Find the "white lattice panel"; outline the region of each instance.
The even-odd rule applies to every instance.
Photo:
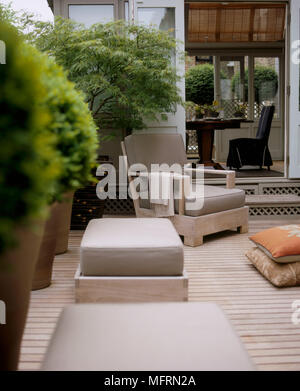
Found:
[[[300,207],[274,207],[276,206],[268,207],[261,207],[257,206],[259,207],[251,207],[249,208],[249,212],[250,216],[277,216],[296,215],[300,215]]]
[[[258,185],[237,185],[236,187],[240,189],[244,190],[246,195],[257,195],[259,194]]]
[[[289,194],[296,195],[300,195],[300,183],[276,183],[274,184],[259,184],[259,194],[274,195],[284,195]]]

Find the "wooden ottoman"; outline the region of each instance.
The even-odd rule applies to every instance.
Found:
[[[63,311],[51,341],[41,370],[49,371],[182,371],[246,371],[254,369],[250,359],[240,340],[222,311],[218,306],[212,303],[133,303],[127,304],[108,303],[104,304],[94,304],[72,305]]]
[[[80,265],[75,276],[75,295],[77,303],[97,302],[184,301],[188,300],[188,280],[184,270],[184,258],[182,242],[172,224],[168,219],[149,218],[108,218],[106,219],[97,219],[90,221],[83,237],[80,250]]]

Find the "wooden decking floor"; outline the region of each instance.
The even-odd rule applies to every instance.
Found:
[[[232,232],[224,232],[206,238],[204,245],[196,248],[185,247],[185,263],[189,278],[189,301],[207,301],[219,303],[228,315],[259,370],[300,370],[300,325],[294,325],[291,320],[292,312],[292,302],[300,299],[300,287],[280,289],[274,287],[270,284],[257,272],[244,255],[246,249],[251,247],[247,234],[240,235]],[[53,282],[49,288],[32,293],[31,303],[22,345],[20,364],[19,369],[24,370],[34,370],[39,369],[47,347],[61,310],[67,305],[74,302],[74,285],[73,278],[79,259],[79,247],[82,235],[82,231],[72,231],[69,243],[69,250],[67,254],[56,257],[54,265]],[[281,219],[268,219],[250,220],[250,233],[279,224],[291,223],[291,219],[279,218]]]

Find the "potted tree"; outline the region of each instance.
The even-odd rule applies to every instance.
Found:
[[[51,78],[49,74],[52,85],[47,86],[54,95],[52,99],[52,108],[57,114],[54,122],[58,125],[57,129],[51,129],[59,135],[59,143],[57,147],[62,153],[64,172],[58,196],[57,215],[57,236],[56,253],[59,254],[67,251],[73,196],[75,191],[89,183],[91,166],[90,162],[95,161],[95,153],[98,143],[90,115],[86,108],[83,95],[79,97],[69,83],[65,92],[58,86],[53,73]],[[18,27],[19,33],[28,41],[32,41],[41,51],[46,51],[41,42],[54,43],[53,49],[63,49],[60,53],[68,57],[68,64],[80,65],[74,55],[79,52],[77,47],[73,51],[69,35],[70,30],[66,25],[74,26],[71,21],[52,23],[39,22],[33,15],[24,11],[17,12],[13,10],[11,5],[0,5],[1,19],[9,21]],[[103,80],[95,69],[91,58],[84,58],[85,65],[90,64],[90,70],[87,78],[83,77],[82,71],[78,69],[80,75],[86,88],[82,88],[71,78],[79,89],[83,90],[87,97],[86,101],[90,102],[90,96],[94,96],[96,91],[102,90]],[[66,77],[61,70],[55,73],[61,73],[61,82],[65,86]],[[80,37],[81,33],[75,28],[73,32],[75,38]],[[60,94],[60,100],[56,100],[55,92]],[[60,46],[61,41],[59,35],[66,43]],[[61,56],[54,56],[58,63]],[[70,66],[66,68],[70,74]],[[74,109],[68,108],[69,103]],[[68,107],[67,113],[62,112]],[[62,37],[64,29],[66,36]],[[110,61],[105,56],[100,57]],[[67,100],[64,106],[63,99]],[[102,207],[103,202],[98,200]],[[90,55],[94,52],[92,48]],[[92,181],[96,180],[95,176]],[[61,193],[64,188],[65,192]]]
[[[41,241],[48,197],[59,171],[54,150],[55,136],[50,134],[48,130],[49,117],[47,108],[42,103],[46,94],[41,81],[42,69],[37,61],[31,55],[13,27],[1,22],[0,29],[0,39],[6,43],[6,65],[0,65],[0,105],[1,109],[0,124],[0,240],[0,299],[6,303],[6,324],[0,326],[0,370],[17,370],[20,347],[29,303],[33,275]]]
[[[84,186],[93,180],[91,170],[96,164],[98,145],[98,140],[97,129],[87,105],[84,101],[83,94],[75,90],[73,83],[67,80],[66,75],[61,68],[53,65],[52,68],[60,82],[57,87],[56,96],[53,100],[53,115],[58,126],[54,126],[52,130],[57,136],[58,141],[57,146],[62,162],[62,172],[57,185],[56,194],[58,217],[56,229],[57,233],[56,254],[60,254],[68,250],[68,239],[71,221],[72,203],[74,192],[78,189]],[[57,104],[57,96],[59,96],[59,101]]]
[[[60,174],[57,179],[51,199],[51,213],[46,223],[45,230],[33,282],[33,289],[43,289],[51,284],[52,267],[55,253],[61,253],[67,250],[71,216],[72,198],[75,190],[89,182],[92,178],[91,170],[96,160],[96,151],[98,147],[97,131],[88,107],[84,102],[82,94],[76,91],[73,84],[67,78],[62,68],[46,55],[36,51],[35,57],[43,64],[43,84],[47,93],[44,104],[50,111],[51,119],[47,129],[55,136],[56,140],[55,148],[61,169]]]

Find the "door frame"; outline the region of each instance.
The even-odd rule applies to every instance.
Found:
[[[185,40],[185,46],[187,53],[193,56],[202,55],[219,56],[217,57],[228,56],[228,52],[233,56],[240,56],[244,55],[249,56],[249,60],[255,57],[279,57],[280,61],[281,97],[280,101],[281,107],[281,122],[284,129],[284,143],[283,147],[284,163],[284,177],[277,177],[279,179],[300,178],[300,139],[299,142],[299,175],[294,177],[290,175],[289,165],[290,163],[290,105],[290,92],[292,89],[290,85],[290,62],[290,31],[291,7],[290,2],[294,0],[268,0],[264,2],[280,2],[286,4],[286,38],[284,44],[280,43],[271,44],[269,48],[263,48],[261,44],[254,48],[253,44],[245,45],[245,48],[239,48],[237,44],[226,44],[223,48],[219,45],[210,45],[210,47],[206,47],[201,44],[190,44]],[[249,181],[260,182],[265,178],[254,178],[249,178]],[[185,22],[187,27],[188,18],[186,14],[187,10],[185,10]],[[240,2],[243,0],[229,0],[232,1]],[[299,15],[298,30],[300,25],[300,17]],[[210,0],[213,2],[219,2],[219,0]],[[185,35],[187,38],[187,33],[185,30]],[[299,39],[300,41],[300,33],[298,33]],[[197,0],[201,2],[205,0]]]
[[[300,179],[300,106],[299,85],[300,81],[300,65],[293,62],[292,58],[295,53],[295,49],[299,49],[300,31],[300,5],[299,1],[291,0],[290,3],[290,10],[288,22],[289,22],[289,34],[287,38],[287,42],[289,47],[288,67],[289,71],[287,95],[288,95],[288,100],[287,105],[289,113],[289,118],[287,119],[289,128],[289,138],[286,146],[288,153],[288,176],[292,179]],[[293,43],[298,40],[298,45],[294,48]],[[300,54],[298,51],[298,62]]]
[[[184,52],[184,33],[185,29],[184,22],[184,0],[129,0],[130,18],[131,23],[138,23],[138,8],[160,8],[167,7],[175,9],[175,36],[178,41],[178,50]],[[168,121],[156,122],[152,122],[148,124],[148,129],[145,129],[145,133],[156,133],[165,132],[181,134],[185,144],[185,110],[183,106],[177,104],[177,110],[175,114],[168,114]],[[179,56],[176,56],[176,66],[178,73],[182,76],[182,80],[177,83],[180,90],[184,102],[185,100],[185,66],[184,62],[181,62]]]
[[[255,58],[261,58],[265,57],[268,58],[275,57],[279,59],[279,68],[278,73],[279,79],[279,83],[278,87],[279,91],[279,118],[273,120],[273,124],[274,128],[279,128],[283,129],[281,142],[283,159],[285,163],[286,158],[285,153],[285,148],[283,142],[285,139],[285,117],[286,113],[285,108],[285,58],[281,51],[277,53],[273,52],[269,54],[262,55],[254,52],[250,55],[243,55],[248,57],[248,91],[249,119],[254,120],[253,124],[248,124],[249,132],[244,136],[238,135],[235,137],[255,137],[258,124],[258,118],[254,119],[254,104],[255,100],[254,91],[254,72]],[[228,59],[231,58],[235,61],[239,61],[240,56],[219,56],[214,57],[215,71],[215,92],[215,100],[219,101],[221,96],[220,87],[220,70],[221,68],[220,63],[224,58]],[[220,160],[222,138],[222,134],[216,132],[215,143],[216,151],[219,151],[219,157],[216,159]],[[286,175],[286,167],[284,167],[285,171],[285,177]]]

